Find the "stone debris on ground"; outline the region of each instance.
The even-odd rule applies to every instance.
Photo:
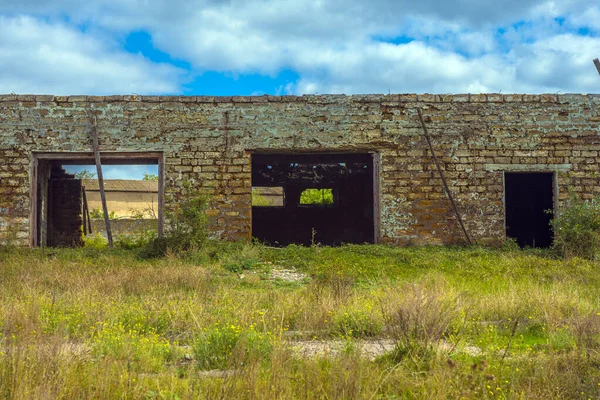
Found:
[[[236,374],[236,370],[209,370],[207,371],[199,371],[198,374],[199,377],[222,378],[230,377]]]
[[[284,281],[293,282],[302,282],[309,278],[308,276],[293,269],[272,269],[270,273],[270,279],[279,279]]]
[[[350,346],[352,346],[364,357],[372,361],[383,355],[392,351],[398,342],[392,339],[381,339],[379,340],[357,340],[353,342],[347,342],[340,340],[325,340],[321,341],[317,340],[303,340],[290,342],[290,345],[297,354],[304,357],[327,356],[336,356],[342,352]],[[442,341],[436,344],[438,351],[444,352],[463,353],[472,356],[478,356],[483,353],[478,347],[470,345],[464,346],[456,346],[444,341]]]
[[[363,356],[371,360],[373,360],[380,356],[393,350],[396,342],[388,338],[382,340],[368,340],[351,342],[347,342],[339,340],[317,341],[300,341],[290,342],[292,349],[298,354],[304,357],[327,356],[335,356],[341,353],[350,346],[355,346],[355,348]]]

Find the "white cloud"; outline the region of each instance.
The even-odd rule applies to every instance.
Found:
[[[575,36],[571,34],[564,34],[547,38],[531,44],[518,46],[513,50],[512,55],[515,61],[517,79],[530,87],[533,92],[538,86],[549,92],[600,92],[600,80],[592,63],[592,59],[600,54],[600,38]]]
[[[520,1],[487,3],[471,0],[452,2],[433,0],[418,2],[395,2],[380,0],[370,2],[350,1],[311,2],[255,0],[215,3],[194,9],[174,27],[167,26],[161,21],[145,21],[158,48],[189,61],[198,69],[273,74],[284,68],[294,69],[301,77],[294,87],[296,93],[428,92],[496,92],[599,91],[600,83],[590,67],[593,51],[599,39],[570,36],[568,43],[560,39],[560,27],[553,18],[562,14],[573,20],[584,11],[591,15],[589,7],[582,8],[579,0],[560,2]],[[415,38],[415,42],[397,45],[378,42],[372,38],[389,36],[402,35]],[[500,26],[505,27],[505,34],[497,33]],[[569,46],[568,52],[560,46]]]
[[[361,48],[361,52],[349,51],[350,57],[343,53],[332,55],[328,61],[329,65],[321,70],[326,71],[323,76],[314,75],[307,71],[295,89],[299,92],[342,93],[387,93],[434,92],[479,92],[498,91],[497,83],[511,78],[507,71],[496,68],[497,60],[484,58],[471,60],[459,55],[429,47],[418,41],[403,45],[385,44],[374,44]]]
[[[589,28],[597,33],[600,33],[600,7],[590,7],[584,11],[586,12],[574,15],[571,19],[571,23],[576,26],[580,26]]]
[[[594,54],[600,55],[600,38],[582,37],[568,34],[555,36],[529,44],[520,44],[507,54],[487,54],[474,58],[468,58],[449,51],[440,50],[418,42],[401,45],[386,44],[373,44],[361,47],[360,52],[351,50],[332,55],[326,61],[327,65],[320,68],[324,73],[320,75],[304,69],[296,88],[297,93],[386,93],[390,91],[394,93],[427,92],[434,93],[481,92],[526,93],[561,92],[600,92],[600,81],[591,61]]]
[[[600,7],[583,0],[510,0],[491,2],[476,0],[397,0],[228,0],[201,0],[192,2],[181,0],[100,0],[91,2],[24,0],[5,0],[0,6],[0,13],[28,13],[49,16],[51,21],[67,20],[94,29],[84,34],[62,21],[58,26],[25,18],[40,31],[37,37],[22,37],[25,48],[34,49],[32,55],[16,46],[8,47],[16,52],[10,71],[22,70],[20,76],[32,76],[28,65],[44,65],[44,72],[34,81],[63,88],[60,92],[127,92],[131,81],[140,93],[178,91],[178,75],[174,68],[153,64],[139,56],[126,54],[109,43],[107,37],[124,37],[129,31],[148,30],[156,48],[190,63],[195,72],[214,70],[236,74],[255,73],[274,75],[284,69],[292,69],[300,75],[298,82],[279,88],[278,92],[312,93],[435,92],[600,92],[600,81],[590,60],[600,55],[599,37],[584,37],[571,34],[581,27],[600,32]],[[392,39],[401,36],[413,38],[412,42],[403,44],[383,43],[376,38]],[[44,47],[36,45],[46,33],[57,38]],[[70,86],[60,72],[65,68],[77,83]],[[83,76],[101,77],[102,85],[95,86]],[[9,81],[0,71],[0,90]],[[0,51],[3,45],[4,26],[0,26]],[[559,17],[566,18],[563,26],[556,21]]]
[[[97,94],[140,93],[175,93],[179,91],[180,71],[169,65],[154,64],[139,55],[132,55],[119,48],[104,37],[94,37],[62,24],[53,24],[28,17],[0,17],[0,93],[4,93]]]

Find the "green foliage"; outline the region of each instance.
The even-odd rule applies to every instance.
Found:
[[[142,180],[147,181],[158,181],[159,176],[155,174],[151,174],[145,173],[144,172]]]
[[[171,318],[169,314],[166,310],[156,309],[156,306],[150,306],[142,301],[137,301],[131,300],[129,307],[125,308],[120,307],[119,303],[114,302],[106,305],[105,310],[110,316],[110,323],[119,325],[128,330],[132,330],[142,334],[154,333],[163,334],[168,330],[171,322]]]
[[[208,218],[206,214],[206,210],[208,206],[208,196],[195,192],[186,196],[176,204],[175,208],[167,213],[168,229],[164,236],[155,238],[147,243],[149,244],[140,252],[140,258],[154,258],[163,256],[170,252],[177,254],[200,248],[207,238],[207,226]]]
[[[88,170],[83,170],[74,174],[75,178],[78,179],[93,179],[96,177],[96,173]]]
[[[192,193],[191,195],[180,200],[173,211],[167,213],[167,217],[169,225],[169,231],[167,236],[177,240],[179,249],[184,250],[203,243],[207,236],[207,225],[208,219],[206,214],[206,210],[208,206],[208,196],[198,193]]]
[[[559,215],[551,223],[554,234],[554,246],[565,258],[579,257],[592,260],[596,259],[600,246],[600,196],[590,200],[582,200],[572,195],[565,207],[561,209]]]
[[[284,189],[283,187],[252,187],[252,206],[265,207],[279,207],[283,205],[285,196]]]
[[[97,357],[108,357],[119,360],[125,360],[136,363],[138,370],[151,372],[155,372],[159,371],[172,355],[172,348],[170,342],[153,331],[144,332],[136,328],[128,328],[120,324],[114,325],[104,325],[96,332],[91,341],[91,346],[92,354]]]
[[[301,193],[300,200],[300,205],[330,205],[334,203],[333,189],[323,189],[309,188],[311,189],[306,189]]]
[[[157,238],[157,232],[154,230],[142,230],[132,234],[123,234],[115,236],[114,243],[115,247],[124,249],[129,250],[142,248],[148,245],[149,243]]]
[[[90,252],[86,249],[15,249],[0,253],[3,281],[0,302],[0,391],[5,398],[349,398],[399,399],[404,398],[597,398],[600,376],[600,309],[600,270],[595,262],[579,258],[564,260],[539,252],[508,247],[497,249],[478,247],[397,247],[378,245],[307,248],[296,246],[280,248],[207,240],[197,251],[150,261],[137,259],[134,251],[123,250]],[[248,259],[273,269],[292,269],[310,276],[310,283],[282,286],[268,276],[250,273],[242,279],[223,270],[224,262],[244,263]]]
[[[89,248],[96,249],[98,250],[106,248],[108,245],[108,240],[101,235],[100,233],[96,232],[96,233],[86,236],[83,237],[84,247]]]
[[[232,364],[238,364],[253,358],[255,359],[264,357],[270,353],[272,348],[268,335],[257,331],[252,327],[245,329],[237,325],[232,325],[212,327],[200,333],[194,341],[193,348],[197,364],[200,369],[210,370],[211,369],[225,369]]]
[[[154,214],[153,209],[149,208],[145,209],[129,209],[131,219],[139,219],[154,218]]]
[[[169,253],[173,240],[166,236],[157,236],[157,237],[148,242],[140,251],[138,254],[139,258],[143,259],[147,259],[158,258],[163,257]]]
[[[158,236],[155,230],[145,230],[131,234],[120,234],[114,236],[114,244],[115,248],[130,250],[142,248],[146,246]],[[108,244],[108,240],[99,233],[97,231],[96,233],[83,237],[84,247],[99,250],[107,248]]]
[[[252,190],[252,206],[270,206],[271,204],[267,198],[261,194],[260,193],[260,192],[256,190]]]
[[[95,219],[103,219],[104,217],[104,213],[101,209],[97,208],[93,208],[95,209],[90,210],[89,215],[90,213],[90,218]],[[118,218],[115,212],[113,211],[109,213],[109,219],[116,219]]]
[[[81,337],[86,326],[86,315],[81,306],[64,304],[54,296],[50,299],[40,302],[39,317],[43,332],[47,334],[64,334],[69,337]]]
[[[244,245],[240,252],[234,252],[226,255],[223,260],[223,267],[228,270],[235,273],[240,273],[245,270],[251,270],[261,264],[260,253],[259,248],[252,245]]]
[[[383,325],[381,319],[376,317],[370,309],[361,305],[361,307],[351,307],[335,315],[333,322],[333,332],[346,337],[365,337],[376,336],[381,332]]]

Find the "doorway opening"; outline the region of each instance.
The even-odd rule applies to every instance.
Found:
[[[515,239],[520,247],[533,247],[544,248],[552,245],[553,237],[550,223],[553,217],[554,203],[554,174],[550,172],[530,172],[526,173],[516,172],[504,173],[505,192],[506,236]]]
[[[99,198],[98,181],[95,175],[96,167],[93,153],[33,153],[33,160],[31,190],[32,196],[30,216],[31,223],[30,246],[35,247],[77,247],[83,245],[83,235],[93,233],[106,234],[101,204]],[[138,230],[156,230],[160,236],[163,232],[163,207],[164,201],[163,154],[157,153],[101,153],[105,191],[113,234],[125,233],[130,234]],[[118,179],[111,179],[110,169],[123,173]]]
[[[252,218],[252,236],[263,242],[277,246],[292,244],[310,245],[315,244],[338,246],[344,243],[375,243],[378,231],[377,155],[368,153],[320,154],[252,154],[252,179],[253,195]]]

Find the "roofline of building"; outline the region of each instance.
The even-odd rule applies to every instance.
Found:
[[[116,192],[139,193],[158,193],[158,181],[149,181],[129,179],[104,179],[105,187],[105,192]],[[156,186],[156,189],[146,189],[136,188],[133,190],[129,190],[126,188],[115,188],[111,187],[111,184],[116,183],[114,182],[133,184],[133,185]],[[97,179],[91,178],[93,179],[82,179],[82,185],[86,187],[86,191],[94,192],[99,191],[99,187],[95,187],[99,184]],[[90,184],[95,186],[85,186]],[[144,182],[141,184],[139,183]]]
[[[290,102],[313,103],[342,103],[346,102],[369,103],[392,102],[396,103],[423,102],[429,103],[442,102],[502,103],[507,102],[544,103],[567,103],[573,101],[591,100],[600,103],[600,94],[580,94],[576,93],[566,94],[507,94],[495,93],[473,94],[426,94],[370,94],[358,95],[328,94],[293,96],[295,95],[274,96],[270,95],[254,96],[155,96],[121,95],[100,96],[82,95],[61,96],[47,95],[17,94],[0,94],[0,102],[40,102],[73,103],[133,102],[144,102],[153,103],[160,102],[187,103],[267,103]]]

